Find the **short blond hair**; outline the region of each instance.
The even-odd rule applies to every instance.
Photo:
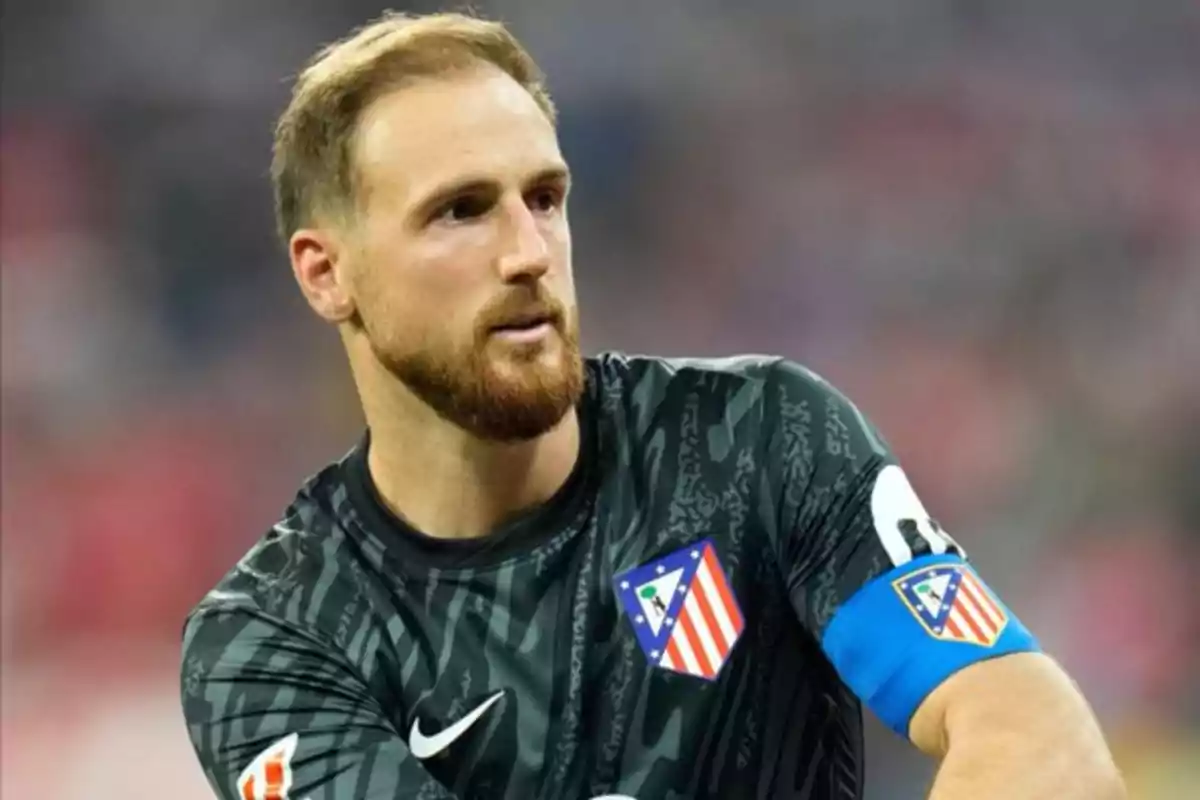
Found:
[[[278,232],[285,245],[294,232],[330,215],[341,217],[352,211],[358,194],[353,145],[360,119],[373,100],[416,79],[440,77],[486,63],[500,68],[528,91],[553,124],[557,116],[541,70],[523,46],[502,23],[457,13],[442,13],[416,16],[391,11],[319,51],[298,76],[289,104],[279,119],[275,131],[271,172]]]

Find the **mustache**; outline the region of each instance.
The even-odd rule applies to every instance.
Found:
[[[523,327],[546,321],[561,331],[565,316],[565,309],[562,303],[540,288],[534,291],[515,291],[501,296],[490,302],[479,315],[478,329],[485,334],[502,327]]]

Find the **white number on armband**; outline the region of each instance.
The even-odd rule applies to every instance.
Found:
[[[932,554],[944,554],[951,548],[965,559],[966,554],[953,538],[948,535],[930,516],[911,486],[903,470],[898,465],[888,465],[881,470],[876,479],[871,496],[871,513],[875,531],[894,566],[900,566],[912,560],[913,554],[909,539],[913,533],[928,542]]]

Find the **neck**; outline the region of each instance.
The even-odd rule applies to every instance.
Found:
[[[371,434],[367,463],[378,493],[392,511],[425,534],[440,538],[471,538],[485,536],[507,520],[550,499],[566,481],[574,467],[581,446],[578,415],[573,407],[555,427],[533,440],[511,443],[485,441],[444,420],[404,387],[393,384],[386,393],[362,392],[364,411]]]

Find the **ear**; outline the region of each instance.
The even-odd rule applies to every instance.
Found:
[[[346,251],[339,239],[330,231],[321,229],[300,229],[293,234],[289,242],[289,254],[294,276],[309,304],[318,315],[330,323],[341,323],[351,318],[356,311],[346,260]]]

